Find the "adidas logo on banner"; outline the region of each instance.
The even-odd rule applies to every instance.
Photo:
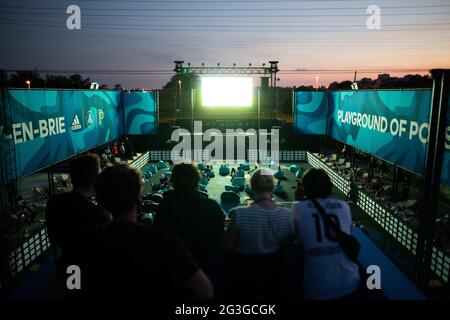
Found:
[[[73,131],[80,130],[82,128],[81,124],[77,115],[75,115],[75,119],[74,117],[71,127],[72,132]]]

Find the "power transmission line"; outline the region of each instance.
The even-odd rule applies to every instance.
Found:
[[[83,73],[92,74],[96,73],[98,74],[102,73],[107,74],[175,74],[173,70],[167,69],[33,69],[40,73],[66,73],[70,74]],[[327,73],[342,72],[346,73],[355,71],[372,73],[381,72],[391,72],[395,73],[402,72],[426,72],[430,70],[428,69],[400,68],[385,68],[361,69],[357,68],[353,69],[310,69],[307,68],[303,69],[282,69],[278,72],[283,73],[301,74],[310,72],[315,73]],[[25,71],[30,71],[30,69],[19,69],[9,68],[7,69],[2,69],[8,72]]]
[[[105,30],[121,30],[125,31],[134,30],[147,30],[158,31],[181,32],[234,32],[238,31],[241,33],[259,33],[263,32],[268,33],[297,33],[305,31],[300,29],[296,30],[246,30],[224,29],[207,29],[173,28],[145,27],[144,26],[135,28],[125,27],[106,27],[99,25],[93,28],[92,30],[100,29]],[[441,31],[446,31],[450,29],[446,28],[438,28],[416,29],[409,28],[407,29],[384,29],[381,31],[370,31],[364,28],[363,30],[320,30],[321,26],[316,26],[317,30],[307,30],[309,34],[316,33],[335,33],[339,32],[352,33],[359,33],[378,32],[382,33],[389,32],[412,32],[410,31],[418,32]],[[7,24],[10,25],[27,26],[52,28],[61,26],[59,24],[50,25],[27,23],[17,23],[11,22]],[[358,27],[364,27],[362,24]]]
[[[114,24],[108,23],[92,23],[84,23],[89,26],[122,27],[138,27],[136,28],[145,27],[194,27],[198,28],[202,27],[217,28],[345,28],[362,27],[366,27],[366,24],[337,25],[266,25],[235,25],[237,24],[230,25],[222,24],[224,25],[208,24],[138,24],[118,23]],[[410,24],[412,23],[398,24],[384,24],[383,27],[398,27],[437,26],[450,25],[450,22],[443,22],[441,23],[418,23]],[[15,22],[24,23],[31,22],[26,20],[22,21],[13,20],[9,19],[3,19],[3,22]],[[46,21],[33,21],[33,23],[41,23],[45,25],[50,22]],[[60,25],[59,23],[56,25]]]
[[[310,45],[340,45],[344,44],[347,46],[352,44],[357,45],[385,45],[412,44],[416,45],[420,44],[429,45],[429,43],[436,43],[446,45],[442,40],[450,40],[449,36],[445,39],[441,38],[403,39],[400,41],[397,39],[366,40],[350,39],[294,39],[241,39],[237,38],[233,39],[207,38],[163,38],[159,37],[153,38],[137,38],[130,36],[119,37],[114,35],[101,35],[97,34],[91,35],[84,35],[68,38],[67,34],[57,33],[46,33],[43,37],[48,36],[52,38],[58,37],[67,40],[103,40],[108,41],[112,40],[131,41],[167,42],[197,42],[218,43],[222,44],[231,43],[268,43],[279,44]],[[14,38],[19,36],[26,38],[35,38],[35,35],[22,35],[6,34],[5,37],[10,37]]]
[[[219,25],[197,24],[122,24],[100,23],[85,23],[84,25],[99,27],[103,27],[119,29],[131,29],[136,28],[140,29],[149,27],[164,28],[175,28],[179,27],[184,28],[188,27],[193,28],[201,28],[205,27],[210,28],[240,28],[238,29],[247,28],[298,28],[344,28],[367,27],[363,24],[343,25],[268,25]],[[2,19],[1,23],[5,22],[8,24],[13,24],[11,23],[37,26],[59,26],[62,24],[45,21],[20,21],[8,19]],[[384,24],[383,27],[408,27],[431,26],[446,26],[450,25],[450,22],[445,22],[441,23],[416,23],[412,24],[408,23],[402,24]],[[220,31],[219,29],[214,31]]]
[[[110,14],[106,13],[100,14],[95,14],[83,13],[82,17],[105,17],[122,18],[120,17],[129,18],[194,18],[289,18],[326,17],[338,18],[341,17],[362,17],[361,13],[353,14],[305,14],[283,15],[211,15],[172,15],[150,14]],[[419,16],[442,15],[450,15],[450,12],[441,12],[412,12],[390,13],[383,13],[383,16]],[[2,11],[0,14],[23,15],[36,15],[36,12],[6,11]],[[68,16],[64,11],[60,13],[39,13],[39,16],[45,15],[52,16]]]
[[[121,12],[130,11],[150,11],[154,12],[163,11],[168,11],[172,12],[177,10],[184,11],[255,11],[316,11],[328,11],[332,10],[336,11],[345,10],[367,10],[367,7],[322,7],[314,8],[309,7],[305,8],[216,8],[212,9],[202,8],[100,8],[84,8],[83,11],[100,11],[104,13],[108,11],[117,11]],[[450,5],[444,5],[441,4],[437,5],[424,5],[402,6],[382,6],[383,9],[412,9],[435,8],[449,8]],[[28,7],[6,6],[1,6],[0,9],[10,9],[21,10],[25,9],[32,10],[53,10],[64,11],[66,7],[57,8],[53,7]]]

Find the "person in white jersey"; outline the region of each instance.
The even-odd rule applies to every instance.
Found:
[[[302,183],[305,201],[296,202],[293,207],[294,222],[297,230],[297,243],[303,247],[304,253],[304,298],[309,299],[324,299],[357,298],[361,280],[357,264],[350,260],[342,249],[332,230],[325,227],[323,219],[310,199],[315,199],[334,220],[339,223],[341,230],[347,234],[351,234],[352,221],[350,208],[346,202],[330,198],[333,186],[326,172],[320,169],[310,169],[303,177]]]
[[[281,247],[293,240],[295,230],[291,213],[288,209],[278,206],[272,199],[274,188],[274,179],[271,169],[258,169],[252,175],[250,182],[255,201],[252,205],[239,207],[232,209],[230,215],[232,220],[224,236],[224,245],[225,249],[232,252],[231,262],[229,266],[231,272],[229,284],[232,288],[233,298],[239,297],[254,298],[268,298],[277,296],[280,283],[280,271],[281,259],[279,252]]]

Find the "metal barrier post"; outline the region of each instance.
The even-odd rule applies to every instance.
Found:
[[[450,70],[436,69],[431,71],[433,82],[432,101],[431,106],[429,128],[429,138],[426,159],[424,191],[424,203],[420,215],[420,224],[416,260],[416,270],[415,274],[417,283],[422,290],[426,291],[429,285],[431,261],[438,203],[441,180],[442,167],[445,144],[445,136],[447,113],[449,98]]]

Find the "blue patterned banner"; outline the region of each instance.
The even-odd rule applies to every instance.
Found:
[[[157,117],[156,92],[124,92],[123,96],[125,119],[125,132],[130,135],[152,135],[157,133]]]
[[[323,92],[315,91],[295,92],[295,101],[294,124],[296,133],[306,135],[327,135],[334,139],[355,147],[415,173],[424,174],[432,91],[429,89],[422,90],[387,90],[333,91]],[[450,101],[447,121],[445,153],[443,163],[442,181],[450,186]]]
[[[301,92],[295,92],[295,107],[294,116],[294,126],[296,134],[311,135],[322,135],[326,134],[326,129],[328,110],[328,92],[322,91],[323,92],[315,91],[303,91]]]
[[[379,90],[375,91],[348,91],[330,92],[328,100],[329,106],[328,135],[337,140],[356,147],[394,164],[420,174],[424,172],[426,148],[427,144],[429,115],[431,102],[431,90]]]
[[[8,108],[11,112],[12,123],[1,123],[2,134],[6,138],[2,139],[2,150],[15,150],[16,164],[16,173],[11,171],[8,180],[31,173],[77,154],[117,139],[126,134],[157,134],[157,106],[154,92],[130,92],[108,91],[78,90],[7,90],[6,98],[0,101],[0,108]]]
[[[11,133],[10,137],[16,148],[17,176],[22,176],[67,158],[118,138],[123,134],[122,125],[122,113],[120,101],[120,92],[97,91],[53,90],[9,90],[7,103],[11,109],[12,116]]]

